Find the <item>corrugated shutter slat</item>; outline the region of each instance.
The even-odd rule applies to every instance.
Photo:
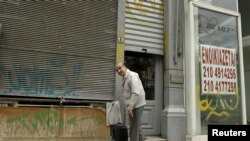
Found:
[[[163,11],[163,0],[143,1],[126,0],[125,21],[125,50],[136,51],[143,52],[143,49],[147,49],[147,52],[150,53],[159,54],[163,55],[163,32],[164,32],[163,28],[164,24]]]
[[[112,99],[114,93],[115,73],[114,69],[116,54],[116,50],[117,12],[111,9],[117,9],[118,5],[116,0],[88,1],[83,0],[73,1],[38,1],[15,1],[17,2],[0,1],[0,22],[2,26],[0,38],[0,95],[17,96],[15,95],[26,96],[51,97],[62,97],[88,99]]]

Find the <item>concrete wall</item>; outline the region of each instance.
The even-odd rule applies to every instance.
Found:
[[[248,13],[249,9],[250,1],[246,0],[238,0],[239,11],[241,14],[241,18],[242,22],[241,20],[242,25],[241,23],[242,27],[242,35],[243,37],[246,36],[250,35],[250,25],[249,27],[250,22],[249,15],[249,11]]]
[[[164,20],[164,34],[165,38],[164,43],[164,48],[165,50],[164,57],[165,55],[164,62],[164,107],[161,118],[162,125],[161,128],[161,133],[162,137],[167,138],[168,141],[184,141],[186,133],[186,118],[184,102],[184,86],[183,63],[183,44],[184,38],[183,40],[184,34],[183,27],[184,21],[183,17],[184,15],[183,11],[184,9],[183,4],[184,4],[182,0],[164,0],[164,15],[165,13]]]

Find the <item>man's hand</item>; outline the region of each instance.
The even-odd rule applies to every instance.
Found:
[[[133,115],[132,109],[128,109],[128,114],[132,119]]]

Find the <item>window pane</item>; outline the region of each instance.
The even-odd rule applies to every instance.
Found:
[[[241,100],[240,81],[239,52],[237,22],[237,17],[224,14],[200,8],[194,8],[194,29],[196,57],[196,63],[195,61],[196,69],[196,90],[197,104],[200,111],[201,119],[201,134],[207,134],[207,128],[206,130],[208,124],[242,124],[241,117]],[[204,56],[210,58],[209,63],[205,64],[207,68],[207,66],[212,69],[206,70],[201,66],[204,65],[203,59]],[[201,53],[202,45],[205,45],[207,50],[208,50],[206,56]],[[204,92],[204,88],[206,85],[211,84],[213,89],[209,89],[208,91]],[[232,77],[231,73],[227,71],[231,69],[236,71],[233,73],[238,77]],[[235,83],[237,91],[234,89],[230,90],[231,83]],[[227,65],[227,64],[231,58],[235,57],[233,64]],[[209,83],[204,83],[203,78],[210,79]],[[226,64],[220,63],[221,59],[225,59]],[[204,72],[210,72],[208,78],[207,75],[208,73],[204,74]],[[223,91],[216,89],[220,86]],[[218,69],[223,71],[217,72]],[[220,53],[217,53],[219,49]],[[223,76],[223,79],[220,77]]]
[[[237,4],[236,0],[194,0],[197,1],[207,3],[212,5],[220,7],[234,11],[237,11]]]

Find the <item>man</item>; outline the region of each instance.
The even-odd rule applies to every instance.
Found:
[[[124,104],[126,109],[129,116],[130,130],[130,141],[144,141],[141,128],[141,119],[142,113],[144,106],[146,103],[145,96],[145,92],[141,81],[137,73],[129,70],[126,67],[123,63],[118,63],[116,66],[116,70],[119,75],[123,77],[122,85],[123,87]]]

